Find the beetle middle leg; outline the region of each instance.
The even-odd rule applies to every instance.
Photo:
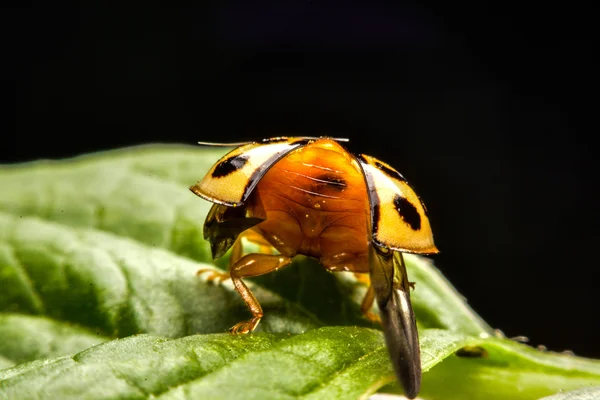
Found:
[[[273,253],[274,248],[264,237],[253,229],[249,229],[242,233],[238,238],[232,247],[231,254],[229,261],[229,269],[242,257],[243,253],[243,246],[242,239],[259,246],[258,253],[265,254],[269,254]]]
[[[347,252],[340,252],[320,259],[321,263],[330,271],[350,271],[354,272],[354,276],[359,283],[363,284],[367,287],[367,291],[361,303],[361,310],[367,319],[376,323],[382,323],[379,315],[371,311],[375,298],[374,289],[371,284],[369,276],[366,272],[368,272],[368,260],[366,255]]]
[[[263,315],[263,310],[255,296],[246,285],[241,278],[259,276],[278,269],[291,263],[291,258],[279,255],[251,253],[241,258],[230,268],[230,275],[235,288],[238,292],[250,310],[253,316],[250,320],[241,322],[233,326],[229,331],[235,334],[239,333],[243,334],[251,332],[256,328]]]

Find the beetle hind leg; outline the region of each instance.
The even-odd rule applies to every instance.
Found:
[[[260,321],[263,316],[263,311],[258,301],[254,295],[242,280],[242,278],[262,275],[273,271],[283,267],[291,263],[291,258],[279,255],[252,253],[240,258],[233,266],[230,270],[230,275],[235,288],[238,292],[248,307],[253,316],[250,320],[241,322],[233,326],[230,330],[231,333],[238,334],[245,334],[253,331]]]
[[[375,298],[375,293],[368,274],[355,272],[354,275],[355,279],[361,284],[366,286],[367,290],[365,294],[361,303],[361,310],[365,317],[372,322],[376,323],[381,324],[381,320],[380,316],[372,311],[373,306]]]
[[[361,304],[361,310],[365,317],[372,322],[381,324],[381,320],[380,316],[372,311],[372,307],[374,303],[375,297],[374,289],[372,285],[369,286]]]

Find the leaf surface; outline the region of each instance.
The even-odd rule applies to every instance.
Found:
[[[210,205],[187,190],[226,151],[174,145],[155,145],[106,152],[60,161],[42,161],[0,168],[0,368],[0,398],[117,398],[121,399],[172,398],[301,398],[328,399],[365,398],[379,390],[398,392],[381,331],[360,314],[360,302],[366,289],[351,273],[329,274],[312,259],[298,257],[291,266],[248,282],[266,312],[255,334],[236,337],[223,332],[250,314],[230,283],[216,285],[195,274],[201,268],[226,268],[227,257],[214,263],[202,234],[203,221]],[[600,368],[597,361],[539,351],[499,337],[471,308],[427,258],[406,256],[409,278],[417,284],[412,296],[420,333],[424,373],[422,397],[432,399],[475,398],[537,398],[566,390],[600,385]]]

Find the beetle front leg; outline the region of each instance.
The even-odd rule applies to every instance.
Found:
[[[217,285],[223,281],[230,278],[229,272],[223,272],[210,268],[202,268],[196,271],[197,276],[205,275],[206,281],[209,282],[213,282]]]
[[[241,322],[233,326],[230,330],[231,333],[238,334],[245,334],[253,331],[260,321],[263,316],[263,311],[258,301],[254,295],[242,280],[241,278],[259,276],[278,269],[291,263],[291,258],[279,255],[259,254],[254,254],[245,255],[235,263],[230,270],[230,275],[235,288],[238,292],[250,310],[253,316],[250,320]]]

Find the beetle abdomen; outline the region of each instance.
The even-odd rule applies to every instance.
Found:
[[[250,209],[255,214],[267,219],[256,227],[278,250],[287,255],[301,254],[318,258],[323,261],[339,259],[341,254],[347,259],[356,258],[367,253],[369,206],[364,179],[361,171],[354,158],[335,142],[330,140],[321,140],[290,153],[271,168],[259,183],[251,200]],[[358,267],[348,263],[347,268],[324,261],[325,267],[336,269],[353,269]]]

